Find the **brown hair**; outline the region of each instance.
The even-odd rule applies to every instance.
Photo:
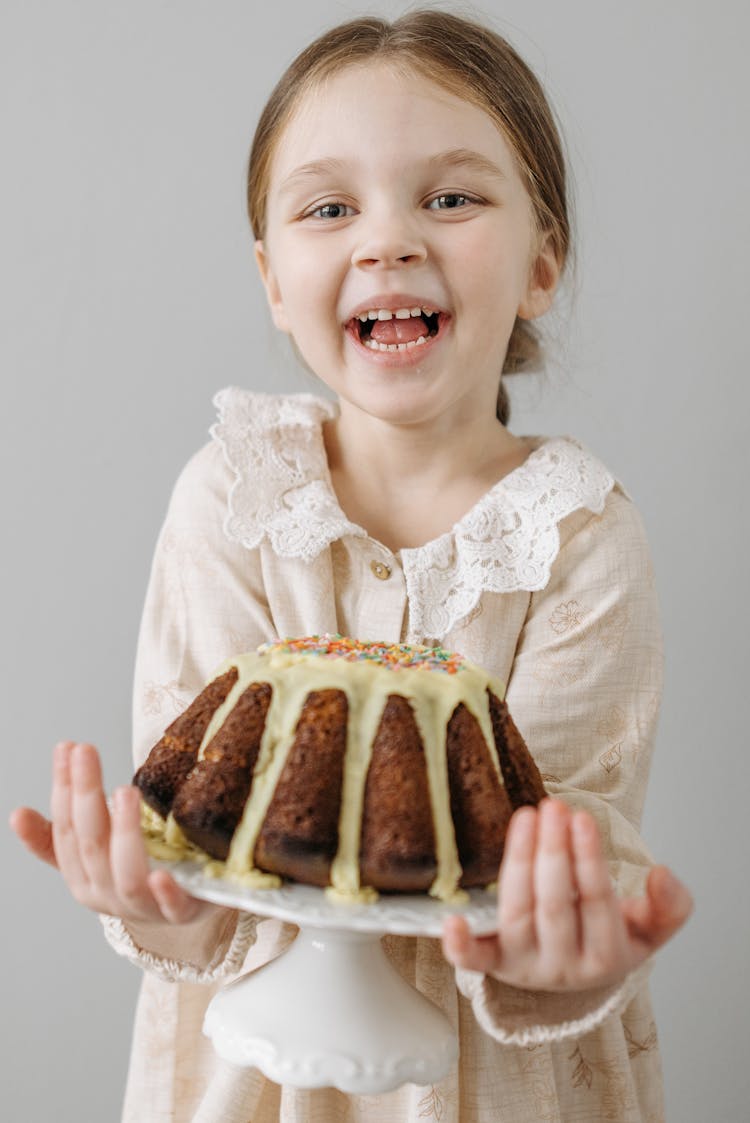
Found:
[[[405,64],[454,94],[458,92],[493,118],[512,147],[532,205],[536,234],[548,233],[562,272],[570,251],[571,231],[566,194],[566,171],[559,133],[542,87],[534,74],[504,38],[478,23],[437,10],[424,9],[411,12],[390,23],[375,17],[355,18],[324,33],[296,57],[273,90],[258,123],[250,153],[247,193],[249,219],[256,239],[265,237],[267,199],[271,165],[279,138],[304,94],[313,86],[350,65],[379,59],[393,65]],[[544,355],[539,330],[530,322],[517,317],[508,344],[502,375],[542,368]],[[497,407],[497,417],[505,425],[509,416],[509,400],[501,379]]]

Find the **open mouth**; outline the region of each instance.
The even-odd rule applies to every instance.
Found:
[[[373,351],[380,352],[405,352],[424,345],[439,334],[443,314],[426,309],[417,307],[409,309],[385,310],[372,310],[353,317],[346,327],[362,345]]]

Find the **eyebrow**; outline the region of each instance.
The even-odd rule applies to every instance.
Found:
[[[346,161],[330,158],[325,158],[301,165],[288,175],[280,187],[279,194],[284,194],[293,189],[300,181],[325,175],[334,175],[344,170]]]
[[[505,180],[508,178],[506,172],[493,161],[476,151],[460,147],[448,150],[433,157],[429,160],[429,164],[436,167],[445,166],[459,168],[464,168]]]
[[[429,158],[426,162],[428,167],[437,169],[443,167],[469,170],[504,180],[509,177],[501,167],[482,154],[467,148],[460,147],[447,150]],[[339,159],[331,158],[324,158],[303,164],[290,173],[280,187],[279,193],[283,195],[294,189],[302,181],[326,175],[335,175],[342,172],[347,167],[347,162]]]

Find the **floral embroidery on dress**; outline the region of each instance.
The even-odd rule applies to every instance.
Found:
[[[610,1061],[587,1060],[579,1042],[569,1057],[572,1067],[570,1078],[573,1088],[584,1088],[590,1092],[596,1083],[600,1085],[600,1108],[603,1120],[621,1120],[633,1110],[634,1106],[632,1087],[627,1075],[618,1064]]]
[[[596,643],[606,651],[614,654],[619,650],[630,618],[630,613],[624,605],[614,605],[596,625],[593,633]]]
[[[614,745],[604,753],[599,756],[599,762],[607,773],[612,772],[622,762],[622,744],[621,742]]]
[[[585,1059],[579,1044],[569,1058],[576,1063],[572,1073],[571,1080],[573,1087],[579,1087],[584,1086],[590,1089],[593,1081],[593,1072],[591,1066]]]
[[[473,612],[486,592],[538,591],[545,587],[560,547],[559,522],[581,508],[600,515],[615,481],[601,462],[572,439],[559,437],[541,441],[523,464],[501,479],[446,533],[420,547],[400,551],[409,605],[409,642],[423,642],[425,637],[446,635]],[[349,521],[341,509],[330,481],[321,424],[337,415],[337,406],[311,395],[268,395],[229,387],[214,396],[219,419],[210,429],[235,477],[229,496],[225,534],[250,549],[267,539],[278,556],[312,561],[343,536],[367,537],[367,531]]]
[[[572,654],[565,650],[552,650],[544,651],[537,659],[533,669],[533,676],[542,686],[539,698],[540,705],[545,706],[547,699],[547,695],[550,690],[554,691],[558,688],[564,688],[571,687],[582,680],[587,672],[589,663],[582,653]]]
[[[418,1118],[434,1119],[440,1121],[444,1115],[444,1103],[437,1089],[433,1085],[424,1097],[418,1102]]]
[[[609,747],[598,756],[599,763],[606,773],[611,772],[621,764],[626,750],[632,762],[636,759],[643,748],[637,729],[620,706],[612,705],[603,714],[594,727],[595,732],[609,742]]]
[[[612,704],[595,726],[595,731],[608,739],[618,738],[622,739],[627,729],[627,719],[625,714],[621,707]]]
[[[557,1091],[554,1081],[550,1077],[532,1079],[529,1090],[533,1106],[533,1119],[539,1123],[546,1123],[546,1121],[556,1121],[560,1119]]]
[[[186,703],[186,695],[185,688],[179,680],[172,680],[164,684],[151,681],[144,683],[142,709],[144,714],[152,716],[159,716],[168,711],[177,716],[184,710]]]
[[[576,600],[571,600],[557,606],[550,617],[549,622],[555,634],[561,635],[580,626],[585,615],[585,611]]]
[[[628,1054],[631,1059],[636,1056],[652,1051],[657,1045],[657,1032],[655,1023],[652,1021],[649,1025],[646,1035],[641,1041],[636,1040],[632,1031],[623,1018],[623,1030],[628,1048]]]

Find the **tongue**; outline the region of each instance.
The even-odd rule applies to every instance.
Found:
[[[383,321],[374,321],[371,331],[371,338],[380,343],[389,344],[407,343],[415,340],[421,336],[427,336],[429,332],[422,317],[411,317],[407,320],[403,319],[399,320],[395,318]]]

